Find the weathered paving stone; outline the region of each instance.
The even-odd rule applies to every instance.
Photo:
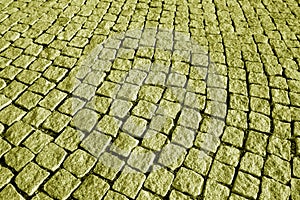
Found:
[[[139,91],[138,97],[139,99],[143,99],[154,103],[157,103],[161,97],[163,92],[163,89],[160,88],[155,86],[147,85],[143,85]]]
[[[167,139],[167,135],[166,137],[165,135],[153,130],[148,130],[143,137],[142,143],[142,147],[143,146],[147,148],[151,149],[155,151],[160,151],[163,146],[165,143]]]
[[[133,137],[128,134],[124,133],[125,132],[120,132],[116,139],[115,140],[112,144],[110,148],[110,150],[119,154],[126,157],[129,155],[133,148],[137,146],[138,144],[138,140],[137,140]]]
[[[264,156],[266,155],[266,151],[267,143],[268,136],[262,133],[257,132],[253,131],[251,131],[248,133],[248,137],[246,141],[246,149],[250,151],[259,155]]]
[[[125,169],[124,169],[119,177],[114,183],[112,188],[127,196],[131,198],[135,198],[137,196],[138,192],[141,188],[146,178],[144,174],[134,170],[131,168],[127,166],[125,166]]]
[[[141,100],[134,108],[132,111],[132,114],[138,116],[138,117],[142,117],[148,119],[152,119],[153,116],[155,111],[156,111],[157,107],[155,104],[145,101]]]
[[[186,168],[182,167],[183,168],[180,168],[176,175],[176,176],[172,185],[177,189],[181,191],[186,192],[193,196],[196,196],[200,194],[202,190],[204,180],[202,176]],[[192,182],[195,184],[190,184]]]
[[[113,116],[117,116],[118,117],[123,118],[130,113],[129,112],[130,108],[134,105],[131,102],[119,99],[115,99],[112,103],[111,105],[109,114]]]
[[[97,157],[103,152],[110,143],[112,138],[111,137],[99,132],[95,131],[94,131],[86,137],[81,143],[80,146],[82,147],[94,156]]]
[[[13,124],[15,122],[21,119],[26,113],[26,112],[19,108],[13,105],[10,105],[0,111],[0,122],[9,126]]]
[[[103,180],[94,175],[89,175],[80,186],[73,194],[74,197],[78,199],[101,199],[109,188],[109,184],[107,183]]]
[[[29,110],[35,107],[43,97],[42,96],[29,91],[26,91],[17,99],[16,104],[17,104],[23,107],[24,108]]]
[[[202,148],[208,151],[215,153],[220,144],[221,143],[219,138],[217,136],[213,135],[210,133],[198,132],[195,140],[194,145],[197,147]]]
[[[12,178],[14,175],[8,168],[1,166],[0,167],[1,176],[0,181],[0,188],[2,188],[9,183]]]
[[[169,143],[163,147],[159,156],[158,163],[159,163],[173,170],[177,169],[183,163],[186,153],[187,155],[186,149],[180,146],[170,143]]]
[[[274,155],[271,155],[267,157],[266,163],[265,163],[263,172],[265,176],[266,175],[269,176],[278,181],[284,184],[286,184],[291,178],[291,170],[290,163]]]
[[[216,160],[217,160],[226,164],[236,167],[238,165],[240,156],[240,150],[236,149],[238,148],[222,145],[221,145],[218,150],[218,151],[216,155]]]
[[[99,130],[99,131],[110,135],[114,137],[117,135],[119,129],[122,124],[122,121],[114,117],[108,116],[110,115],[105,115],[99,122],[97,125],[97,130]]]
[[[64,148],[70,151],[72,151],[76,150],[79,144],[82,140],[85,134],[80,131],[75,129],[68,126],[67,126],[61,134],[55,139],[55,143]]]
[[[41,151],[44,147],[46,145],[53,140],[53,137],[50,136],[43,132],[39,130],[37,130],[27,138],[23,143],[24,145],[34,153],[36,154]]]
[[[67,159],[65,160],[63,165],[65,169],[66,169],[77,176],[78,177],[82,177],[87,173],[89,172],[96,162],[96,158],[82,150],[78,149],[80,150],[77,150],[67,157]]]
[[[110,180],[116,179],[115,178],[117,174],[121,169],[124,165],[126,163],[119,158],[109,153],[105,152],[100,156],[96,165],[93,171],[94,171],[94,173],[98,174],[103,177]]]
[[[261,186],[262,184],[262,192],[259,197],[260,200],[263,199],[283,199],[287,200],[289,197],[290,193],[290,189],[289,187],[278,182],[272,179],[265,177],[264,178],[263,176]]]
[[[155,166],[156,169],[150,173],[145,182],[144,186],[152,191],[157,194],[163,196],[165,196],[170,188],[173,180],[174,179],[174,175],[166,169],[162,167]]]
[[[300,198],[299,191],[300,193],[300,183],[299,179],[297,179],[293,178],[291,181],[291,195],[292,199],[296,199]]]
[[[209,179],[208,179],[206,183],[206,186],[204,194],[204,199],[207,200],[216,198],[221,200],[222,199],[228,199],[230,191],[227,187],[220,184],[213,180]]]
[[[16,189],[12,184],[8,184],[0,193],[0,199],[8,199],[6,198],[20,200],[25,200],[25,198],[23,198],[21,194],[18,193]]]
[[[9,152],[4,155],[5,163],[9,166],[13,168],[17,171],[19,171],[29,162],[34,158],[34,155],[31,151],[24,147],[13,147]]]
[[[21,190],[25,192],[29,195],[31,196],[38,188],[41,183],[50,175],[50,173],[43,169],[38,166],[38,165],[31,162],[29,164],[25,166],[25,167],[16,177],[15,181],[17,185]]]
[[[153,152],[142,147],[135,147],[131,153],[129,158],[127,161],[128,165],[141,171],[144,173],[146,173],[149,169],[153,162],[155,157],[155,155]]]
[[[234,146],[238,147],[242,147],[243,145],[244,135],[244,131],[241,130],[231,126],[226,126],[224,133],[222,137],[222,141],[225,142],[232,144]]]
[[[181,126],[177,126],[173,132],[172,135],[172,142],[175,143],[179,144],[187,148],[191,148],[193,146],[193,142],[195,137],[195,135],[194,131],[191,130]]]
[[[160,115],[155,115],[151,120],[150,125],[149,127],[154,130],[168,135],[169,134],[171,129],[174,125],[173,119],[171,117]]]
[[[70,121],[72,119],[68,116],[60,113],[61,112],[54,111],[45,121],[43,124],[43,128],[49,129],[55,132],[56,133],[60,132]]]
[[[231,184],[233,180],[233,177],[235,172],[235,168],[231,166],[224,164],[216,160],[215,160],[212,165],[211,172],[210,170],[209,177],[219,182],[227,184]]]
[[[283,140],[274,136],[271,136],[269,142],[267,150],[270,153],[280,157],[286,160],[290,161],[291,157],[291,142],[287,140]]]
[[[19,122],[16,122],[11,126],[7,129],[7,131],[3,134],[6,139],[12,144],[16,146],[20,144],[33,130],[33,127],[21,121],[17,121]]]
[[[69,172],[64,169],[61,169],[55,173],[46,183],[44,186],[44,189],[51,197],[59,199],[67,199],[75,189],[79,186],[81,182]]]
[[[239,171],[233,187],[233,191],[241,194],[244,196],[248,197],[252,198],[251,197],[256,199],[258,194],[260,181],[256,178],[251,175],[244,173]]]
[[[59,168],[59,167],[63,161],[67,154],[62,148],[53,143],[48,143],[43,149],[37,156],[35,159],[38,164],[43,167],[52,171],[54,171]]]

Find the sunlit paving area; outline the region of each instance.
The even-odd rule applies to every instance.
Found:
[[[300,200],[300,0],[46,0],[0,0],[0,200],[178,200]]]

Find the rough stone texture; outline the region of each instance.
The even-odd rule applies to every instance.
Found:
[[[221,199],[238,200],[253,199],[299,200],[300,156],[300,52],[299,1],[292,0],[262,1],[196,1],[192,0],[120,1],[90,0],[46,1],[24,1],[2,0],[0,7],[0,199],[125,199],[167,199],[174,200],[197,199]]]

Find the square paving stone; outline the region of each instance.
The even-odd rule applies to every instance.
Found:
[[[88,199],[92,199],[90,200],[97,199],[101,199],[110,187],[108,183],[94,175],[89,175],[80,186],[73,194],[73,197],[80,200],[81,199],[83,200]]]
[[[6,97],[5,95],[1,94],[0,97],[0,108],[1,110],[10,104],[11,104],[12,100]]]
[[[183,109],[180,115],[178,123],[183,126],[193,129],[197,130],[199,126],[200,120],[201,122],[201,117],[200,113],[192,109],[184,108]]]
[[[113,116],[117,116],[118,117],[123,118],[127,115],[129,115],[129,111],[133,105],[130,101],[127,101],[119,99],[115,99],[112,104],[110,108],[110,110],[109,114]]]
[[[143,85],[140,90],[138,94],[138,98],[141,99],[145,99],[143,100],[149,101],[153,103],[157,103],[160,99],[164,90],[158,87],[149,85]]]
[[[202,110],[204,109],[205,105],[205,96],[204,96],[197,94],[189,92],[187,92],[187,93],[184,100],[184,105],[188,106],[195,109]]]
[[[74,174],[78,177],[82,177],[89,172],[96,162],[96,158],[82,150],[79,149],[74,152],[69,156],[68,156],[63,165],[65,169],[69,171],[73,174]]]
[[[191,200],[191,198],[189,196],[182,193],[178,191],[173,189],[170,194],[169,199],[172,200],[180,200],[178,199],[183,200]]]
[[[277,120],[273,120],[274,126],[274,131],[273,135],[279,138],[284,139],[290,139],[291,137],[292,129],[291,131],[292,125],[290,123],[284,122]],[[294,129],[295,131],[295,126]]]
[[[106,75],[104,72],[100,71],[93,71],[88,74],[87,75],[84,79],[83,82],[89,84],[90,84],[97,87],[98,86],[103,82]]]
[[[34,153],[36,154],[41,151],[44,147],[46,145],[52,141],[53,139],[54,138],[47,134],[39,130],[37,130],[27,138],[23,143],[24,145]]]
[[[232,183],[234,174],[235,172],[235,168],[232,166],[226,165],[216,160],[213,163],[211,170],[209,174],[209,178],[213,178],[212,179],[217,181],[223,183],[230,185]]]
[[[221,145],[218,150],[216,157],[217,160],[226,164],[231,165],[235,167],[238,165],[240,157],[241,152],[240,151],[240,150],[234,147],[229,146],[225,145]]]
[[[84,98],[85,100],[89,100],[94,96],[96,91],[96,87],[91,85],[85,84],[87,83],[83,83],[79,85],[72,94],[72,95],[77,96],[81,98]]]
[[[230,108],[239,110],[248,111],[249,101],[248,97],[243,95],[233,94],[231,95],[230,96]]]
[[[119,70],[128,71],[131,69],[132,62],[129,60],[117,58],[117,60],[116,58],[113,62],[112,68],[115,69]]]
[[[91,132],[91,131],[94,127],[98,121],[99,115],[95,112],[89,109],[82,109],[78,111],[72,119],[72,120],[70,124],[75,127],[83,131]]]
[[[5,67],[5,68],[1,70],[0,75],[1,78],[12,80],[22,71],[22,69],[12,66],[9,66]]]
[[[112,102],[112,99],[104,97],[98,96],[94,96],[86,105],[86,107],[96,111],[104,114],[105,113],[107,112]],[[111,111],[111,108],[110,109]]]
[[[181,126],[177,126],[173,132],[172,133],[172,138],[171,142],[176,143],[183,146],[187,148],[191,148],[193,146],[193,142],[195,138],[195,132],[191,130]]]
[[[21,73],[16,76],[17,79],[22,82],[28,85],[30,85],[36,81],[41,75],[41,74],[35,71],[29,70],[23,70]]]
[[[166,169],[162,167],[156,166],[154,170],[152,171],[151,171],[146,180],[144,186],[155,193],[162,196],[166,196],[167,193],[170,188],[174,178],[174,175]]]
[[[34,154],[29,150],[27,148],[21,147],[14,147],[14,148],[4,155],[5,163],[9,166],[13,168],[17,171],[19,171],[29,162],[34,158]]]
[[[148,130],[143,137],[142,143],[142,147],[143,146],[147,148],[151,149],[155,151],[160,151],[163,146],[165,143],[167,139],[167,135],[166,137],[165,135],[153,130]]]
[[[105,200],[117,199],[118,200],[128,200],[128,198],[125,198],[127,197],[117,192],[115,192],[111,190],[109,190],[106,195],[104,199]]]
[[[70,121],[71,119],[72,118],[68,116],[60,113],[61,112],[54,111],[46,120],[43,124],[43,128],[49,129],[55,132],[55,133],[59,133]]]
[[[10,105],[0,111],[0,122],[9,126],[13,124],[15,122],[20,120],[26,113],[26,112],[19,108],[13,105]]]
[[[130,101],[135,101],[137,98],[140,87],[138,86],[126,83],[124,83],[118,93],[118,97],[121,98],[123,98]]]
[[[66,114],[71,115],[73,116],[76,112],[84,106],[85,102],[78,98],[74,97],[71,97],[65,100],[64,101],[62,105],[58,108],[58,112],[59,111]]]
[[[123,84],[128,74],[128,72],[119,70],[110,70],[110,72],[107,78],[108,81],[109,79],[109,81],[121,84]]]
[[[120,88],[120,85],[119,84],[108,81],[104,81],[100,88],[95,92],[98,94],[100,94],[108,97],[115,98]]]
[[[1,175],[0,180],[0,188],[1,188],[10,182],[10,181],[14,175],[9,169],[2,166],[0,166],[0,171]]]
[[[111,137],[96,131],[94,131],[86,137],[80,145],[82,147],[94,156],[98,158],[100,154],[104,151],[111,142]]]
[[[182,147],[171,143],[169,143],[163,147],[161,151],[159,156],[158,163],[159,163],[171,169],[171,170],[175,170],[177,168],[182,164],[187,153],[185,148]]]
[[[0,192],[0,199],[8,199],[21,200],[25,200],[22,195],[18,193],[16,189],[15,189],[13,185],[9,184]]]
[[[286,104],[290,104],[289,96],[287,91],[278,89],[272,89],[271,92],[272,96],[272,100],[277,103]],[[290,92],[291,97],[292,105],[293,103],[292,92],[291,94]]]
[[[133,137],[125,133],[122,132],[121,131],[115,140],[112,144],[110,148],[111,151],[116,152],[116,153],[126,157],[128,156],[134,147],[136,147],[139,142]]]
[[[53,198],[60,199],[64,200],[68,198],[75,189],[79,186],[81,182],[69,172],[64,169],[61,169],[55,173],[46,183],[44,186],[44,190]]]
[[[211,152],[215,153],[220,144],[221,143],[219,138],[216,136],[209,133],[198,132],[198,133],[195,140],[194,145],[197,147],[202,148]]]
[[[230,189],[225,186],[222,185],[211,179],[208,179],[206,183],[206,185],[204,195],[204,199],[207,200],[212,200],[216,199],[221,200],[227,200],[229,196],[230,190]]]
[[[203,188],[204,180],[202,176],[193,171],[183,167],[181,167],[177,173],[173,183],[172,184],[175,188],[183,192],[186,192],[191,195],[194,196],[200,195],[201,192]],[[194,184],[189,184],[192,183]]]
[[[165,92],[163,98],[167,100],[182,104],[183,103],[185,99],[185,95],[186,91],[184,88],[172,87],[168,87]]]
[[[142,71],[133,69],[134,70],[130,70],[127,79],[126,77],[126,82],[134,84],[141,86],[143,82],[147,76],[147,73],[146,73]]]
[[[281,184],[278,182],[272,179],[265,177],[263,177],[262,180],[261,187],[261,191],[262,191],[259,197],[259,200],[288,200],[290,195],[290,189],[288,186]]]
[[[67,95],[66,93],[59,91],[61,90],[53,89],[44,97],[42,101],[39,102],[39,105],[43,107],[52,111],[60,104]]]
[[[242,172],[238,172],[238,174],[233,187],[233,191],[243,195],[249,198],[253,198],[256,199],[259,191],[260,180],[256,178],[251,175]]]
[[[127,161],[128,165],[141,171],[144,173],[146,173],[152,165],[155,158],[155,154],[150,150],[137,146],[139,147],[135,147],[131,153],[129,158]]]
[[[31,85],[28,89],[31,91],[35,92],[39,94],[46,95],[49,91],[55,87],[55,84],[51,82],[44,78],[40,78],[36,80],[33,85]]]
[[[135,198],[136,197],[144,182],[146,178],[147,177],[143,174],[139,172],[134,170],[127,166],[125,166],[125,167],[118,179],[115,181],[112,188],[127,196],[131,198]]]
[[[21,93],[27,89],[27,86],[24,84],[15,80],[13,80],[8,86],[4,88],[2,92],[4,95],[12,100],[15,100]]]
[[[286,106],[279,104],[275,104],[273,109],[272,114],[273,118],[284,121],[289,122],[291,122],[292,118],[291,115],[291,111],[289,107],[287,106]]]
[[[60,56],[56,57],[53,63],[55,65],[60,66],[62,67],[71,69],[75,64],[77,60],[76,58],[72,58],[65,56]]]
[[[244,131],[241,130],[234,127],[228,126],[225,127],[224,133],[222,137],[222,141],[225,142],[232,144],[234,146],[238,147],[242,147],[243,145],[244,135]]]
[[[269,138],[269,142],[267,150],[270,153],[280,157],[286,160],[290,161],[291,157],[291,142],[288,140],[284,140],[274,136],[272,136]]]
[[[187,90],[188,92],[192,92],[198,94],[206,94],[206,90],[205,92],[206,86],[206,82],[202,80],[198,80],[190,79],[189,78],[187,86]]]
[[[213,159],[209,156],[203,151],[201,151],[195,148],[191,148],[186,158],[185,157],[184,166],[185,166],[202,175],[205,176],[207,175]]]
[[[271,156],[268,156],[264,166],[264,169],[263,174],[269,176],[278,181],[284,184],[286,184],[290,181],[291,177],[291,170],[290,163],[274,155],[269,155]]]
[[[150,71],[144,83],[147,84],[157,86],[165,86],[166,78],[167,78],[165,73],[162,72]]]
[[[115,178],[117,174],[122,168],[124,166],[125,162],[119,158],[118,157],[106,152],[104,152],[99,158],[97,163],[93,171],[94,171],[94,173],[98,174],[103,177],[110,180],[116,179]]]
[[[162,99],[160,102],[159,107],[160,108],[158,108],[156,113],[158,114],[165,115],[174,119],[175,119],[176,115],[177,115],[181,108],[181,105],[179,103],[175,103]]]
[[[155,112],[157,108],[157,106],[156,105],[147,101],[140,100],[142,101],[139,101],[137,105],[136,105],[132,111],[132,114],[138,116],[138,117],[142,117],[147,119],[151,119]]]
[[[226,124],[232,126],[239,128],[243,128],[243,129],[247,128],[247,113],[242,111],[237,110],[233,110],[229,109],[227,115],[226,120]]]
[[[17,104],[23,107],[24,108],[29,110],[35,107],[38,103],[43,97],[42,96],[29,91],[26,91],[17,99],[16,104]]]
[[[13,125],[9,127],[5,133],[3,134],[6,139],[12,144],[16,146],[18,146],[30,133],[34,130],[31,126],[27,124],[22,121],[18,121],[13,124]]]
[[[159,132],[161,132],[168,135],[172,127],[174,126],[173,119],[167,116],[159,115],[155,115],[151,120],[150,124],[150,128]]]
[[[167,83],[165,83],[169,86],[184,87],[185,83],[186,83],[187,79],[185,75],[174,73],[172,73],[168,75]]]
[[[240,165],[240,169],[247,172],[252,174],[256,176],[261,176],[261,172],[263,167],[264,161],[263,157],[260,156],[249,152],[246,152],[242,158],[241,161]]]
[[[127,132],[133,136],[139,137],[142,136],[147,127],[147,121],[143,119],[134,116],[130,116],[126,121],[122,127],[122,130]]]
[[[114,137],[116,137],[117,134],[122,124],[122,121],[114,117],[108,115],[104,115],[104,116],[99,122],[97,125],[97,130],[99,130],[99,131],[110,135]]]
[[[81,82],[77,78],[72,75],[69,75],[61,81],[58,85],[57,88],[64,91],[71,93],[79,86]]]
[[[84,137],[84,133],[76,129],[72,128],[68,126],[67,126],[61,134],[55,139],[55,143],[64,148],[70,151],[72,151],[76,150],[79,144],[83,139]]]
[[[50,174],[50,173],[40,167],[32,162],[29,163],[29,164],[25,166],[25,167],[16,177],[15,182],[20,189],[25,192],[29,195],[31,196],[39,187],[42,183]]]
[[[260,133],[255,131],[251,131],[248,133],[248,137],[246,141],[246,149],[254,153],[261,155],[261,156],[265,156],[266,155],[266,151],[267,143],[268,136],[262,133]]]
[[[44,147],[42,151],[38,154],[35,160],[41,166],[52,171],[54,171],[59,168],[59,167],[65,158],[67,154],[67,153],[65,150],[54,143],[49,143],[48,145]]]

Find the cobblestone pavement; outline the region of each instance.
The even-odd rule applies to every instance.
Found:
[[[123,200],[127,199],[152,200],[164,199],[179,200],[191,199],[234,200],[253,199],[268,200],[300,200],[300,11],[299,0],[184,0],[0,0],[0,193],[0,199],[46,199],[112,199]]]

